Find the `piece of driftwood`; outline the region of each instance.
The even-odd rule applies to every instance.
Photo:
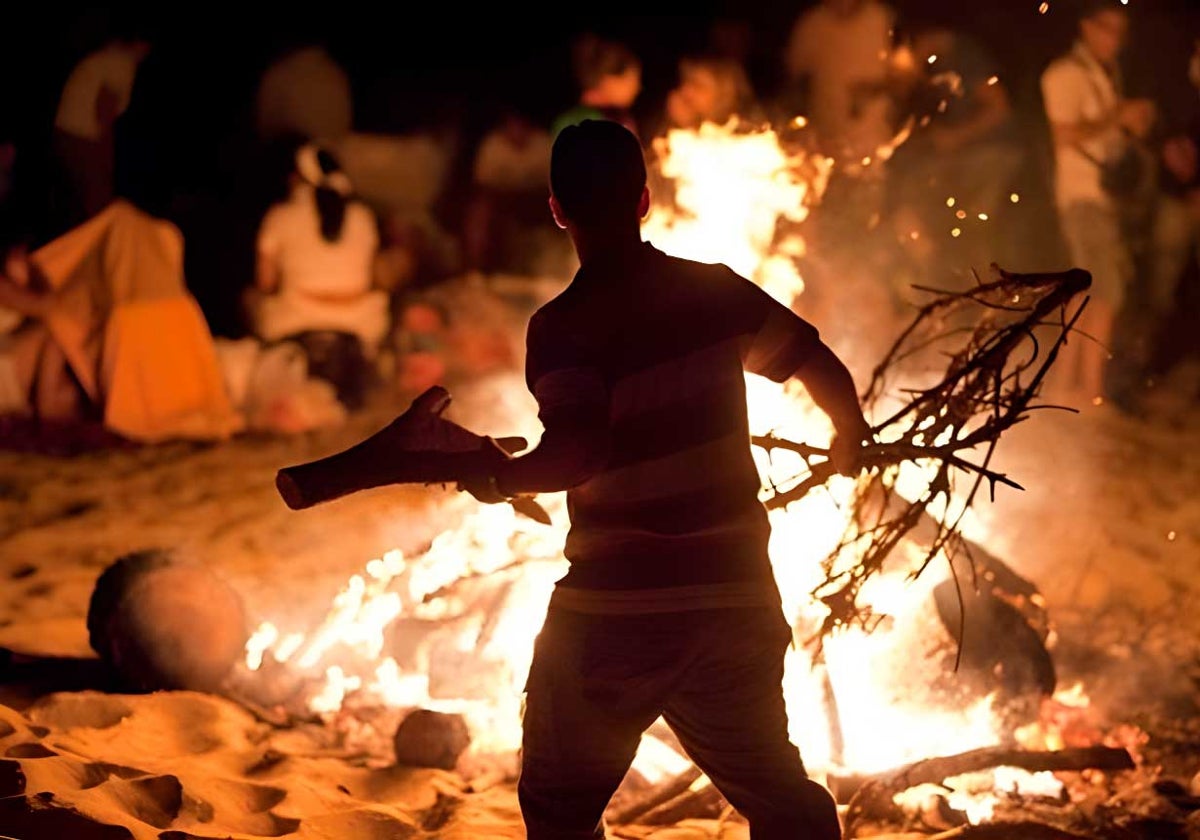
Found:
[[[98,578],[90,600],[87,618],[90,645],[128,686],[139,690],[179,689],[217,691],[242,656],[248,635],[246,616],[240,594],[207,567],[178,560],[168,551],[153,549],[126,554],[109,566]]]
[[[399,483],[452,484],[492,464],[498,464],[527,447],[527,440],[517,437],[494,439],[476,434],[442,416],[451,401],[450,393],[440,386],[434,386],[417,397],[408,409],[383,428],[350,448],[318,460],[281,469],[276,475],[276,488],[286,504],[294,510],[300,510],[365,489]],[[549,525],[549,516],[531,497],[512,501],[518,512]]]
[[[864,821],[885,819],[897,813],[893,798],[896,794],[921,784],[940,784],[949,777],[1001,766],[1011,766],[1031,772],[1050,771],[1078,771],[1089,769],[1113,771],[1130,770],[1135,766],[1131,756],[1125,749],[1096,746],[1055,751],[1031,751],[1006,747],[987,747],[955,755],[926,759],[868,778],[850,800],[846,818],[847,829]]]
[[[702,774],[698,767],[693,766],[672,777],[664,780],[650,789],[644,796],[613,812],[606,814],[607,821],[615,825],[625,824],[637,821],[641,816],[689,791],[690,787]]]

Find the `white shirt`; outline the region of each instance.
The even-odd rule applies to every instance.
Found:
[[[96,113],[98,101],[102,90],[109,90],[116,100],[116,114],[122,113],[128,106],[137,69],[141,56],[137,48],[121,43],[112,43],[88,55],[75,66],[63,87],[55,120],[55,127],[64,132],[84,139],[100,140],[103,132]]]
[[[892,103],[885,93],[864,94],[861,87],[885,83],[887,76],[894,14],[890,8],[873,0],[869,0],[849,17],[836,13],[824,4],[811,8],[798,18],[793,28],[785,54],[787,75],[793,80],[806,76],[811,80],[811,112],[807,115],[825,142],[827,153],[854,159],[875,155],[892,137]]]
[[[264,298],[257,327],[261,336],[271,341],[307,329],[335,329],[356,333],[370,347],[380,342],[387,328],[387,294],[372,288],[373,262],[379,243],[375,216],[361,201],[347,204],[340,238],[331,243],[322,237],[313,188],[305,183],[295,187],[289,199],[272,207],[263,219],[258,236],[258,258],[272,261],[278,269],[279,286],[277,293]]]
[[[1050,124],[1073,125],[1100,120],[1112,112],[1118,100],[1117,89],[1111,77],[1083,45],[1077,43],[1071,52],[1053,61],[1042,74],[1041,85],[1046,114]],[[1119,155],[1126,141],[1119,128],[1115,126],[1081,144],[1087,154],[1072,146],[1054,145],[1055,163],[1055,197],[1060,209],[1077,202],[1097,203],[1108,206],[1113,202],[1101,185],[1100,168],[1088,156],[1098,161],[1111,160]]]

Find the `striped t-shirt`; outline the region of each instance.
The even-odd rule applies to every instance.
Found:
[[[527,334],[526,378],[545,428],[599,413],[609,418],[610,455],[603,469],[567,493],[571,526],[564,549],[571,568],[558,584],[553,605],[588,612],[653,612],[779,604],[767,551],[770,524],[758,498],[759,480],[750,449],[743,369],[782,383],[798,370],[819,341],[816,329],[730,268],[673,258],[645,243],[628,251],[587,262],[564,292],[533,315]]]

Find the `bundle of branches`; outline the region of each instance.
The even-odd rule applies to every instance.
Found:
[[[824,562],[825,579],[813,593],[830,609],[817,640],[836,628],[856,623],[869,629],[876,619],[858,600],[865,581],[882,570],[890,554],[919,525],[936,522],[934,537],[922,540],[927,553],[911,576],[916,577],[939,556],[969,555],[969,547],[959,531],[962,517],[985,482],[993,496],[996,483],[1022,489],[1015,481],[989,467],[1000,437],[1036,409],[1065,407],[1034,404],[1047,374],[1065,342],[1082,338],[1072,331],[1088,300],[1073,301],[1090,286],[1091,276],[1080,268],[1058,273],[1013,274],[993,266],[994,278],[961,293],[917,287],[931,295],[876,368],[862,400],[869,416],[881,412],[896,383],[917,359],[936,353],[949,357],[941,379],[923,387],[902,390],[901,404],[871,430],[878,441],[863,448],[863,463],[871,469],[858,482],[850,503],[853,515],[844,536]],[[766,507],[783,508],[824,484],[835,474],[827,450],[772,435],[754,437],[754,443],[768,450],[785,449],[800,454],[808,467],[798,483],[784,490],[775,487]],[[896,490],[900,466],[908,461],[926,466],[923,491],[908,499]],[[965,478],[966,488],[956,487]]]

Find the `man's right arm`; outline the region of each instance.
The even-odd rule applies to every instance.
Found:
[[[844,364],[824,342],[818,342],[802,366],[794,375],[804,386],[813,400],[829,417],[835,429],[835,438],[831,446],[831,459],[838,472],[850,474],[857,472],[859,451],[864,443],[871,439],[871,429],[862,412],[853,378]]]
[[[828,415],[834,427],[836,435],[831,454],[839,472],[856,472],[857,453],[872,431],[862,412],[853,378],[841,360],[821,339],[813,326],[748,280],[737,276],[736,283],[740,302],[731,306],[749,314],[756,326],[743,359],[745,370],[781,383],[795,377],[803,384],[818,407]]]

